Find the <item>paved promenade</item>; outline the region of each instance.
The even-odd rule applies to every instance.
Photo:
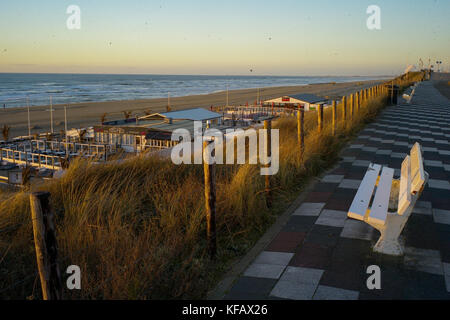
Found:
[[[281,230],[235,282],[224,298],[229,299],[292,299],[296,300],[323,299],[450,299],[450,101],[439,93],[429,81],[420,84],[410,105],[404,104],[402,98],[399,105],[386,108],[375,122],[367,126],[343,152],[343,158],[336,169],[326,175],[307,195],[306,199],[295,211]],[[348,219],[347,212],[370,162],[386,165],[395,169],[395,178],[399,178],[401,163],[416,141],[423,146],[425,171],[429,173],[430,179],[402,234],[406,254],[402,257],[392,257],[373,253],[372,248],[379,236],[379,232],[364,222]],[[371,265],[378,265],[381,269],[381,290],[368,290],[366,283],[368,276],[367,267]]]

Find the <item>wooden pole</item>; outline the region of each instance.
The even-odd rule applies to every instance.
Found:
[[[265,184],[266,204],[268,208],[272,208],[272,199],[270,181],[270,175],[266,175],[265,178]],[[264,129],[268,131],[266,136],[267,140],[267,156],[270,157],[271,155],[271,120],[265,120],[264,123]],[[267,168],[271,165],[267,164],[266,166]],[[264,143],[262,140],[260,143]]]
[[[44,300],[58,300],[62,299],[62,285],[61,276],[58,263],[58,252],[53,219],[53,213],[50,206],[50,193],[46,192],[37,192],[30,195],[30,203],[33,226],[34,239],[38,269],[39,271],[42,290]]]
[[[352,94],[350,96],[350,104],[349,102],[350,108],[350,120],[353,120],[354,106],[355,100],[355,96],[356,95]]]
[[[345,124],[346,116],[347,116],[346,114],[347,112],[346,107],[347,99],[345,95],[342,99],[342,107],[343,109],[342,120]]]
[[[215,164],[210,164],[206,163],[205,158],[210,156],[205,154],[206,148],[210,142],[204,140],[203,144],[204,166],[205,192],[205,206],[206,210],[207,230],[207,235],[208,251],[211,259],[215,259],[217,251],[216,234],[216,223],[215,219],[216,211],[216,199],[215,176]]]
[[[297,114],[297,119],[298,137],[298,141],[300,153],[300,157],[302,160],[304,149],[304,108],[300,106],[299,107]]]
[[[317,111],[318,119],[318,128],[319,134],[322,131],[323,127],[323,105],[318,105]]]
[[[334,99],[332,102],[332,134],[335,135],[336,133],[337,115],[337,109],[336,102]]]
[[[391,101],[391,104],[393,104],[394,98],[394,81],[392,81],[391,86],[391,93],[390,97]]]
[[[359,92],[356,92],[355,95],[355,112],[358,113],[360,108],[359,107],[359,101],[360,99]]]

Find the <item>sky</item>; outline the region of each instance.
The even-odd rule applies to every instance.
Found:
[[[409,64],[417,65],[420,57],[428,66],[428,59],[443,61],[442,67],[450,70],[450,0],[399,0],[393,1],[365,0],[220,0],[52,0],[11,0],[0,2],[0,72],[156,74],[258,75],[389,75],[402,73]],[[366,12],[368,5],[378,5],[381,10],[381,30],[369,30],[365,24],[369,16]],[[69,5],[79,5],[81,26],[80,30],[68,30],[66,23],[70,15],[65,12]]]

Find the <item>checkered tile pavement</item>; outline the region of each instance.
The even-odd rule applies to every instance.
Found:
[[[343,153],[343,158],[338,167],[323,178],[307,196],[305,200],[292,215],[284,227],[235,282],[224,299],[286,299],[303,300],[408,299],[450,299],[450,102],[433,87],[431,82],[420,83],[411,105],[403,104],[387,108],[374,123],[368,125]],[[417,140],[422,145],[424,152],[424,168],[430,175],[429,182],[417,204],[402,234],[402,240],[405,246],[405,256],[394,257],[373,253],[372,248],[378,239],[379,232],[364,222],[347,218],[347,212],[368,166],[372,162],[395,168],[395,178],[399,178],[402,161]],[[369,290],[366,284],[368,276],[367,267],[371,265],[378,265],[381,269],[381,290]]]

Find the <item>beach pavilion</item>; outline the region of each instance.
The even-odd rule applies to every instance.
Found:
[[[172,132],[177,129],[185,129],[189,131],[193,137],[194,131],[194,121],[201,121],[203,130],[207,127],[213,127],[221,130],[225,128],[222,124],[222,119],[223,115],[215,112],[200,108],[190,109],[160,113],[156,113],[140,117],[106,122],[102,125],[95,126],[94,129],[95,142],[105,144],[113,144],[120,147],[128,152],[136,152],[143,151],[147,149],[163,149],[172,147],[179,142],[171,140]]]
[[[299,106],[303,106],[304,110],[308,111],[312,109],[315,110],[317,106],[326,104],[328,100],[324,98],[317,96],[313,94],[304,93],[306,94],[299,94],[279,97],[274,99],[267,100],[263,102],[263,105],[269,106],[291,108],[295,108]]]

